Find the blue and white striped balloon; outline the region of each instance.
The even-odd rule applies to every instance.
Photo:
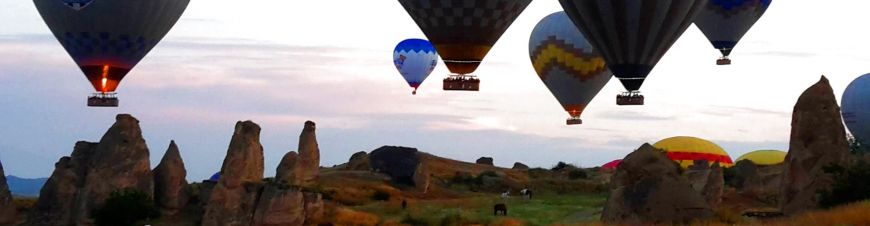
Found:
[[[844,121],[853,136],[865,145],[870,144],[870,74],[865,74],[856,79],[846,88],[841,101],[842,113]]]
[[[432,44],[428,41],[420,39],[406,39],[398,44],[395,48],[393,55],[393,61],[397,69],[401,74],[410,86],[414,88],[413,94],[416,94],[417,89],[434,69],[437,64],[438,59],[438,55]]]

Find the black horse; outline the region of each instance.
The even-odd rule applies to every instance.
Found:
[[[498,216],[499,212],[502,212],[504,216],[507,216],[507,209],[506,204],[498,204],[494,205],[494,215]]]

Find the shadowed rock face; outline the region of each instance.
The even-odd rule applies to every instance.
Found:
[[[839,108],[832,89],[827,79],[823,76],[820,81],[807,89],[799,98],[794,108],[793,114],[790,147],[784,163],[784,171],[780,194],[780,202],[783,213],[788,214],[800,213],[818,207],[817,192],[823,189],[829,189],[832,182],[830,177],[823,172],[823,167],[831,164],[848,165],[852,161]]]
[[[15,207],[12,204],[12,195],[10,191],[6,180],[6,176],[1,163],[0,164],[0,224],[10,224],[14,222],[16,213]]]
[[[153,172],[155,184],[155,194],[154,198],[158,207],[160,207],[164,216],[170,216],[176,214],[185,207],[189,200],[189,192],[187,188],[186,171],[184,164],[177,146],[172,140],[169,147],[161,161]]]
[[[684,224],[696,219],[705,219],[713,216],[713,212],[699,192],[693,190],[689,182],[679,174],[679,166],[668,158],[663,151],[655,148],[648,144],[644,144],[639,149],[625,157],[623,161],[613,176],[611,185],[613,189],[602,214],[602,219],[605,223],[626,224]]]
[[[482,157],[476,160],[476,164],[479,164],[493,166],[494,164],[494,159],[490,157]]]
[[[88,142],[80,141],[75,144],[71,157],[62,157],[55,165],[55,170],[46,182],[41,189],[39,197],[34,212],[29,221],[37,225],[68,225],[73,224],[77,211],[76,201],[78,196],[79,191],[84,184],[87,171],[87,167],[92,158],[98,144]]]
[[[202,222],[203,226],[220,225],[250,225],[253,217],[259,191],[262,187],[261,183],[263,176],[263,148],[259,141],[260,133],[260,127],[251,121],[237,122],[221,171],[221,177],[209,196]]]
[[[373,170],[389,175],[394,182],[411,186],[415,186],[414,177],[415,173],[420,162],[417,149],[412,148],[389,146],[383,146],[371,152],[370,157],[370,163]]]

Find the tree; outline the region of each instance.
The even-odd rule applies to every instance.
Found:
[[[134,189],[125,189],[112,192],[104,205],[99,208],[92,211],[92,217],[96,225],[101,226],[133,226],[142,221],[159,217],[160,213],[158,209],[149,195],[141,191]]]

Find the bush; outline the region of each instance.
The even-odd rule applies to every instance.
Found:
[[[372,199],[378,201],[387,201],[389,200],[391,196],[390,193],[385,192],[385,191],[378,190],[374,192],[372,196]]]
[[[126,190],[115,191],[110,194],[110,196],[101,207],[93,210],[91,214],[95,224],[99,226],[132,226],[145,220],[158,218],[160,214],[151,197],[147,194],[138,190],[132,189],[124,189]]]
[[[590,178],[589,177],[586,171],[582,169],[574,169],[570,171],[568,175],[570,180],[586,179]]]
[[[824,167],[825,172],[833,177],[833,183],[831,189],[819,192],[820,197],[819,201],[819,205],[825,208],[829,208],[840,205],[870,199],[870,170],[870,163],[862,160],[849,167],[845,167],[838,165],[832,165]]]
[[[573,169],[574,168],[578,168],[572,164],[569,164],[561,161],[559,162],[558,162],[556,166],[552,167],[551,171],[560,171],[567,168]]]

